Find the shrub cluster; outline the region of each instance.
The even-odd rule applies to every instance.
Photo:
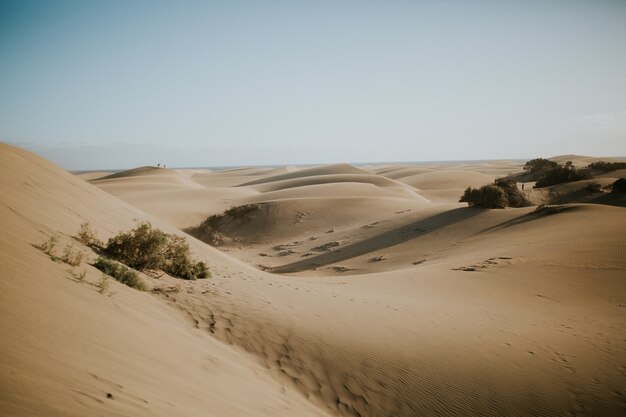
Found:
[[[116,280],[128,286],[142,291],[146,291],[146,286],[136,272],[119,263],[99,256],[93,266],[103,272],[103,273],[112,277]]]
[[[459,201],[462,202],[467,202],[470,207],[493,208],[505,208],[508,204],[505,193],[502,188],[492,184],[484,185],[477,189],[470,187],[467,188]]]
[[[103,242],[97,239],[95,231],[92,228],[89,222],[86,222],[81,224],[79,231],[76,237],[77,241],[78,240],[87,246],[96,248],[100,248],[103,246]]]
[[[612,192],[615,193],[626,193],[626,178],[618,178],[611,186]]]
[[[587,179],[591,179],[591,174],[587,171],[576,169],[569,160],[565,165],[558,165],[543,172],[535,184],[535,188],[539,188],[563,183]]]
[[[539,174],[551,169],[555,168],[559,165],[554,161],[548,159],[542,158],[536,158],[526,162],[523,169],[528,171],[532,174]]]
[[[460,198],[459,202],[467,202],[470,207],[493,208],[518,207],[526,207],[532,205],[530,201],[526,198],[525,194],[518,189],[516,181],[512,179],[501,178],[496,180],[496,184],[491,184],[485,185],[477,189],[476,188],[468,187]]]
[[[496,186],[500,187],[506,195],[507,206],[512,207],[527,207],[533,205],[526,196],[517,186],[517,182],[513,179],[500,178],[496,180]]]
[[[149,223],[142,223],[134,229],[128,232],[123,232],[110,239],[102,251],[106,255],[132,268],[140,270],[152,269],[161,270],[175,277],[190,280],[210,277],[209,269],[204,262],[191,260],[189,247],[184,238],[165,233],[152,227]]]
[[[621,169],[626,169],[626,162],[613,162],[597,161],[599,162],[594,162],[588,165],[588,168],[599,171],[606,172]]]

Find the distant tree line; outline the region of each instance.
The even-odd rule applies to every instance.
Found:
[[[588,168],[584,169],[579,169],[575,168],[572,162],[568,161],[563,165],[557,163],[557,162],[542,158],[536,158],[525,163],[524,170],[529,171],[530,179],[536,181],[535,188],[540,188],[557,184],[587,179],[591,179],[592,176]]]
[[[588,164],[588,168],[599,171],[606,172],[612,171],[620,169],[626,169],[626,162],[611,162],[599,161]]]

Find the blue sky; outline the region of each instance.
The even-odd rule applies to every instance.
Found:
[[[0,1],[0,140],[32,150],[69,169],[123,168],[160,162],[173,166],[204,166],[346,162],[521,158],[572,153],[603,156],[626,155],[626,1],[577,0],[527,1],[214,1]]]

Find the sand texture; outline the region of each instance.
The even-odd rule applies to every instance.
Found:
[[[75,176],[32,154],[7,145],[0,145],[1,230],[0,235],[0,416],[476,416],[548,416],[567,415],[622,416],[626,408],[626,207],[574,202],[584,182],[527,192],[535,203],[560,201],[556,209],[536,211],[536,207],[490,210],[471,208],[457,201],[465,188],[493,182],[495,178],[521,171],[522,164],[514,161],[423,165],[391,164],[360,167],[342,164],[313,167],[245,168],[216,171],[143,167],[127,171]],[[208,263],[213,277],[195,281],[143,276],[152,291],[140,292],[112,280],[104,292],[97,286],[103,274],[90,265],[97,255],[72,237],[86,220],[103,240],[145,221],[169,233],[186,236],[195,257]],[[74,269],[33,247],[55,233],[59,235],[58,252],[67,244],[85,252],[86,260]],[[246,204],[249,209],[215,219],[220,235],[211,242],[200,225],[208,218]],[[82,282],[73,275],[82,269],[87,273]]]

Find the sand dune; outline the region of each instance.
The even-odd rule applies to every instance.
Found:
[[[99,280],[101,273],[85,263],[82,267],[87,271],[86,283],[80,284],[67,271],[67,265],[54,262],[32,246],[53,233],[59,233],[63,243],[70,243],[81,222],[87,220],[96,226],[102,237],[131,226],[139,219],[158,221],[33,155],[6,145],[0,145],[0,187],[4,199],[0,211],[4,220],[0,240],[0,265],[2,290],[0,294],[0,330],[3,341],[0,345],[0,414],[15,416],[62,416],[213,415],[217,416],[264,415],[325,415],[324,411],[311,405],[300,395],[276,382],[265,370],[249,357],[196,329],[188,318],[151,296],[112,282],[110,296],[100,294],[92,284]],[[159,225],[165,229],[174,230],[166,225]]]
[[[474,187],[479,187],[486,184],[493,183],[494,177],[482,173],[457,170],[447,170],[417,174],[401,178],[400,181],[422,190],[432,190],[451,189],[462,190],[469,186]]]
[[[262,192],[274,191],[305,186],[321,184],[342,183],[362,183],[371,184],[380,187],[402,187],[402,184],[390,180],[386,178],[375,175],[359,174],[328,174],[324,175],[315,175],[277,181],[265,182],[249,186],[256,190]]]
[[[421,198],[388,194],[408,187],[381,186],[391,179],[366,182],[301,183],[306,177],[357,175],[372,178],[373,173],[346,165],[310,168],[286,173],[249,169],[202,173],[172,172],[178,183],[143,182],[145,175],[119,177],[90,184],[28,153],[5,145],[0,148],[0,184],[3,196],[0,262],[1,280],[0,409],[11,415],[282,415],[387,416],[446,415],[622,415],[626,407],[626,319],[624,314],[626,255],[626,209],[577,203],[539,212],[532,208],[497,210],[470,209],[461,204],[430,204]],[[94,286],[74,280],[64,264],[55,263],[31,245],[59,232],[68,243],[82,221],[90,221],[103,239],[144,220],[175,234],[185,212],[200,215],[199,203],[215,211],[226,205],[227,186],[232,205],[258,201],[262,208],[251,218],[233,219],[224,230],[235,238],[220,251],[188,236],[194,255],[210,264],[213,279],[184,282],[165,277],[150,280],[151,287],[180,287],[166,295],[141,293],[113,282],[111,296],[98,293]],[[425,188],[433,193],[483,178],[472,166],[466,179],[433,166]],[[101,276],[92,266],[83,263],[92,284]],[[298,187],[280,187],[284,180],[296,181]],[[173,199],[179,200],[168,209],[158,208]],[[281,274],[256,269],[258,264]]]
[[[277,175],[273,175],[267,176],[261,179],[248,182],[240,185],[248,186],[272,182],[313,176],[328,175],[351,174],[369,174],[368,172],[348,164],[337,164],[333,165],[325,165],[325,166],[309,168]]]
[[[395,168],[385,170],[381,172],[378,172],[378,174],[388,178],[394,179],[398,179],[415,175],[424,174],[424,173],[433,172],[433,169],[429,168],[405,167],[401,167],[393,169]]]

